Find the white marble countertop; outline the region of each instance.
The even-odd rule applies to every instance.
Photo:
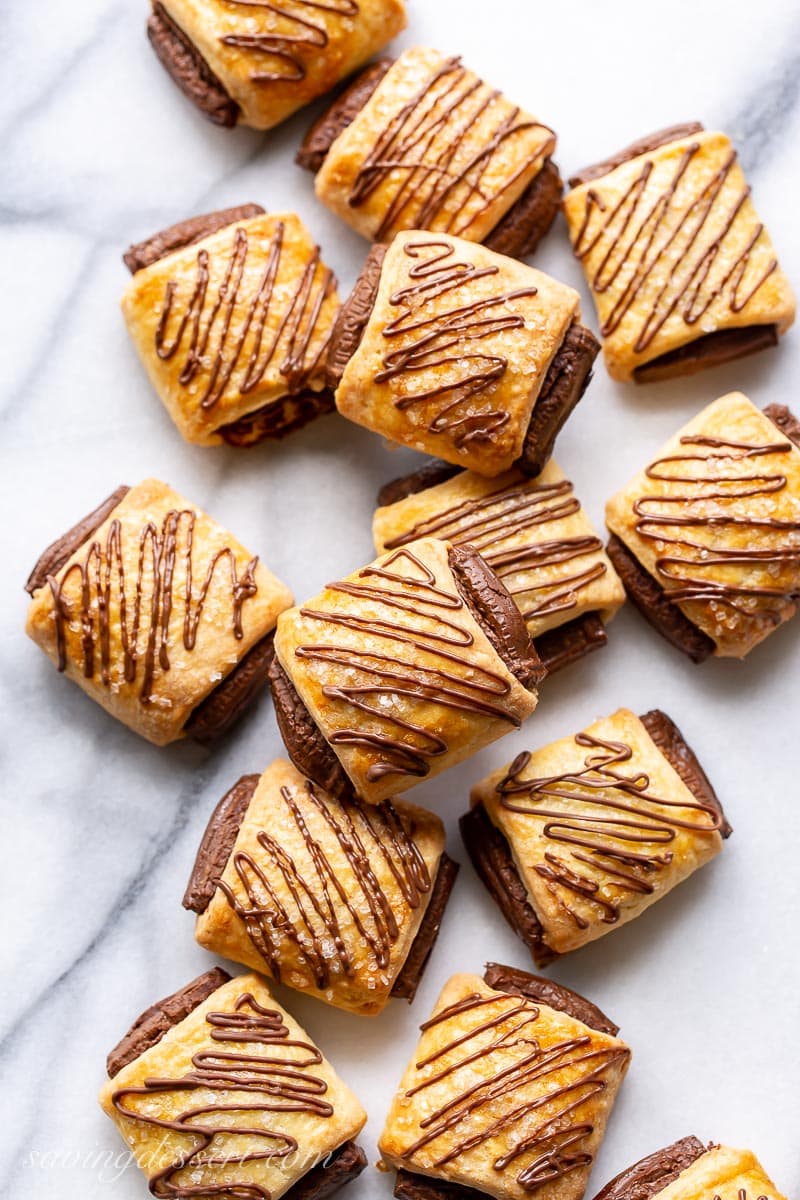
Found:
[[[308,112],[267,136],[215,129],[190,109],[159,67],[144,38],[145,0],[41,0],[4,6],[2,30],[4,101],[0,116],[2,313],[0,485],[4,506],[2,625],[4,931],[0,1013],[0,1184],[9,1196],[134,1200],[147,1194],[142,1176],[124,1163],[124,1145],[95,1103],[107,1050],[141,1009],[211,965],[179,900],[211,805],[240,773],[263,769],[281,749],[268,698],[216,755],[187,744],[159,751],[118,726],[54,670],[23,634],[23,580],[40,549],[120,482],[162,476],[229,526],[303,597],[371,558],[370,519],[375,488],[416,460],[332,415],[282,444],[244,452],[184,445],[146,380],[122,324],[117,301],[127,277],[119,256],[128,243],[189,214],[244,201],[300,211],[347,290],[367,246],[315,203],[311,179],[291,163]],[[797,760],[800,618],[741,663],[717,660],[695,669],[627,610],[612,625],[609,648],[551,682],[527,728],[413,795],[443,813],[462,861],[454,826],[471,782],[522,748],[565,735],[623,703],[638,711],[658,705],[672,714],[702,757],[736,829],[721,856],[644,917],[552,968],[553,976],[591,996],[618,1020],[635,1053],[587,1194],[633,1160],[685,1133],[752,1147],[789,1197],[800,1196],[799,1078],[797,1045],[800,800]],[[647,6],[636,0],[542,6],[526,0],[411,0],[411,26],[399,44],[428,43],[456,52],[559,131],[558,161],[566,172],[654,128],[695,117],[732,133],[788,276],[800,284],[798,14],[794,0],[711,0]],[[606,498],[682,423],[712,398],[738,387],[758,402],[797,402],[800,332],[792,331],[778,350],[683,382],[636,389],[611,383],[602,368],[559,442],[558,455],[598,524]],[[448,974],[494,958],[526,965],[526,956],[465,865],[433,960],[413,1010],[398,1001],[377,1020],[356,1018],[288,994],[288,1002],[367,1105],[371,1119],[363,1139],[372,1160],[389,1097],[435,996]],[[536,263],[580,287],[581,279],[560,223]],[[389,1180],[370,1167],[347,1194],[355,1200],[389,1197]]]

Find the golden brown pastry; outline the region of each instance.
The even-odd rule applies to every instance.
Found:
[[[99,1101],[132,1151],[154,1195],[184,1200],[199,1196],[229,1200],[232,1196],[256,1200],[278,1200],[282,1196],[319,1200],[359,1174],[367,1160],[353,1140],[365,1123],[367,1114],[305,1032],[275,1000],[265,981],[253,973],[233,978],[216,968],[144,1012],[108,1057],[109,1077]]]
[[[336,799],[299,773],[288,761],[278,760],[261,776],[244,776],[221,800],[208,824],[183,903],[198,914],[195,934],[199,943],[213,952],[256,969],[285,984],[341,1008],[370,1016],[381,1011],[392,995],[412,1000],[436,938],[458,867],[446,856],[444,827],[438,817],[401,799],[368,806],[354,799]]]
[[[494,249],[520,257],[533,250],[556,216],[562,184],[551,157],[557,142],[553,131],[479,78],[458,59],[429,48],[415,47],[405,51],[376,77],[375,67],[367,70],[375,85],[341,116],[342,100],[315,124],[297,160],[317,170],[315,189],[320,201],[367,238],[387,243],[401,230],[425,229],[481,242],[488,240]],[[360,86],[358,80],[344,98],[346,104]]]
[[[539,655],[550,674],[606,643],[605,628],[625,599],[624,590],[569,481],[552,459],[539,476],[530,479],[516,469],[490,481],[470,471],[459,472],[445,463],[431,465],[383,488],[372,524],[377,552],[395,550],[422,536],[436,536],[457,545],[469,544],[478,550],[509,591],[524,618]]]
[[[302,773],[338,796],[356,794],[369,803],[377,803],[456,764],[519,725],[536,707],[536,685],[543,673],[518,610],[500,582],[475,551],[424,538],[382,557],[346,578],[328,585],[316,598],[283,614],[278,625],[271,679],[278,720],[290,756]]]
[[[618,1175],[597,1194],[594,1200],[785,1200],[751,1151],[711,1144],[706,1148],[695,1136],[688,1136],[645,1157]]]
[[[711,654],[741,658],[796,612],[800,590],[800,424],[785,406],[773,405],[761,412],[742,393],[731,393],[713,402],[677,433],[630,483],[607,503],[606,520],[612,536],[607,550],[625,585],[628,595],[655,628],[698,663]]]
[[[642,139],[605,162],[588,167],[573,178],[564,206],[574,250],[581,262],[597,306],[606,364],[612,378],[645,382],[689,374],[775,344],[795,319],[795,300],[769,238],[753,206],[747,184],[730,140],[695,123],[666,130]]]
[[[485,978],[457,974],[446,984],[430,1019],[422,1026],[422,1035],[393,1102],[379,1145],[384,1160],[398,1171],[397,1197],[417,1195],[421,1176],[429,1200],[468,1198],[476,1191],[503,1200],[523,1200],[534,1192],[543,1200],[580,1200],[630,1057],[629,1048],[615,1035],[618,1029],[582,997],[523,972],[491,964]]]
[[[657,709],[638,717],[624,708],[573,736],[523,754],[473,787],[470,812],[461,821],[462,835],[477,871],[514,931],[525,941],[539,967],[602,936],[639,915],[722,849],[722,839],[731,833],[720,804],[700,764],[671,719]]]
[[[240,124],[263,130],[272,128],[317,97],[324,94],[370,58],[404,28],[406,20],[405,0],[153,0],[147,36],[161,63],[184,94],[214,123],[225,126]]]
[[[325,358],[338,303],[334,276],[321,260],[319,250],[301,220],[293,213],[267,214],[252,205],[180,223],[129,249],[124,259],[135,273],[121,302],[126,324],[151,382],[178,428],[188,441],[202,445],[222,444],[248,445],[265,438],[281,437],[334,407],[325,377]]]
[[[226,731],[265,681],[276,617],[293,602],[289,590],[226,530],[162,482],[148,479],[132,489],[122,488],[44,552],[26,584],[31,596],[26,631],[64,673],[116,718],[155,744],[163,745],[189,733],[205,741]]]
[[[574,290],[521,263],[454,236],[412,231],[399,234],[388,248],[375,247],[335,327],[329,354],[329,377],[337,385],[336,404],[340,414],[394,441],[493,478],[517,464],[528,474],[538,474],[549,457],[558,432],[586,388],[598,346],[593,336],[579,324],[579,296]]]

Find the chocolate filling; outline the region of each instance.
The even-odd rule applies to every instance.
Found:
[[[327,388],[318,391],[308,388],[296,393],[289,393],[256,409],[233,422],[219,427],[214,431],[229,445],[241,448],[253,446],[264,440],[279,440],[305,426],[317,417],[334,411],[335,405],[332,391]]]
[[[640,138],[607,159],[583,168],[568,179],[572,189],[584,183],[603,177],[624,163],[672,142],[703,132],[704,126],[698,122],[689,122],[665,128]]]
[[[706,1149],[696,1136],[689,1135],[643,1158],[617,1175],[595,1196],[594,1200],[652,1200],[677,1179],[679,1175],[701,1157],[711,1146]]]
[[[721,330],[701,335],[687,344],[658,356],[634,369],[634,379],[636,383],[657,382],[695,374],[710,367],[715,367],[777,345],[779,339],[777,325],[771,324]]]
[[[669,600],[668,594],[617,535],[611,533],[607,547],[607,552],[622,582],[628,597],[648,622],[674,646],[685,653],[696,663],[704,662],[716,649],[715,642],[686,617],[678,605]],[[787,406],[769,405],[763,411],[781,433],[792,440],[800,449],[800,422]]]
[[[562,625],[549,630],[534,639],[534,646],[549,676],[571,665],[593,651],[603,648],[607,643],[607,634],[602,620],[597,612],[588,612]]]
[[[529,948],[537,967],[544,967],[560,956],[544,943],[543,929],[528,897],[527,891],[515,865],[507,840],[490,819],[482,804],[477,804],[459,819],[462,840],[476,872],[511,928]]]
[[[597,1031],[613,1036],[618,1034],[619,1026],[614,1023],[596,1006],[581,995],[554,981],[513,967],[495,963],[487,963],[483,981],[492,989],[523,997],[561,1011]]]
[[[129,492],[130,488],[122,484],[94,510],[83,518],[44,550],[31,572],[25,585],[25,590],[31,595],[45,585],[49,576],[55,576],[72,556],[104,522]]]
[[[442,852],[432,891],[423,918],[405,961],[392,987],[391,996],[412,1002],[437,939],[445,910],[459,870],[459,865]]]
[[[680,730],[667,714],[660,710],[656,709],[643,714],[639,718],[653,741],[699,803],[706,805],[718,813],[721,821],[720,834],[726,840],[733,831],[726,817],[721,804],[695,753],[685,740]]]
[[[380,243],[373,246],[370,251],[349,297],[340,309],[333,327],[329,344],[326,368],[328,386],[334,389],[338,386],[347,365],[359,346],[373,309],[379,288],[383,263],[388,247]]]
[[[113,1078],[119,1071],[159,1042],[168,1031],[182,1021],[215,991],[230,980],[231,976],[220,968],[213,968],[198,977],[174,993],[146,1009],[133,1023],[129,1030],[107,1056],[107,1069],[109,1077]]]
[[[132,244],[122,257],[124,262],[133,275],[170,254],[195,243],[229,225],[264,214],[265,210],[258,204],[246,204],[186,219],[163,230],[138,243]]]
[[[462,468],[439,459],[431,459],[422,467],[407,475],[393,480],[382,486],[377,495],[377,506],[382,507],[389,506],[449,480],[462,472]]]
[[[256,643],[230,672],[194,710],[184,726],[184,732],[201,744],[208,745],[218,741],[240,720],[255,698],[267,684],[269,666],[274,655],[274,629]]]
[[[800,449],[800,421],[786,405],[770,404],[765,407],[763,411],[781,433],[790,440]]]
[[[299,771],[338,799],[352,798],[354,791],[353,786],[334,752],[311,716],[289,677],[275,655],[269,669],[269,679],[278,726],[289,756]]]
[[[198,914],[204,913],[212,899],[226,866],[248,808],[259,782],[260,776],[253,774],[242,776],[217,804],[210,818],[198,850],[190,878],[182,901],[183,907]]]
[[[582,397],[592,377],[592,366],[601,346],[591,331],[574,321],[552,361],[537,398],[525,437],[522,453],[515,465],[527,475],[536,476],[541,472],[552,454],[556,439],[565,422]]]
[[[563,189],[563,183],[556,165],[548,156],[539,171],[519,198],[484,240],[486,247],[491,250],[511,257],[520,258],[533,254],[544,237],[549,231],[559,210]]]
[[[491,820],[483,805],[477,804],[459,820],[461,836],[474,868],[511,928],[527,944],[538,967],[545,967],[560,955],[545,943],[543,929],[535,912],[505,836]],[[729,837],[732,831],[721,804],[698,759],[671,718],[659,710],[652,710],[639,718],[653,741],[698,802],[719,813],[721,820],[720,833],[723,838]]]
[[[398,1169],[393,1195],[400,1200],[487,1200],[487,1193],[462,1185],[442,1179],[438,1179],[414,1173],[404,1169]]]
[[[547,674],[528,633],[525,622],[517,606],[505,587],[478,552],[472,546],[449,546],[448,561],[460,594],[503,662],[525,688],[533,691]]]
[[[361,72],[342,90],[328,110],[315,121],[307,132],[295,157],[297,165],[316,174],[321,168],[334,142],[353,121],[374,93],[382,80],[396,60],[387,56],[370,65]]]
[[[194,43],[172,19],[163,5],[156,0],[147,23],[148,38],[159,60],[181,91],[210,120],[217,125],[232,127],[237,123],[240,111],[239,106],[230,96]]]
[[[670,600],[661,585],[654,579],[617,535],[611,533],[606,549],[609,557],[622,582],[628,597],[648,622],[655,629],[674,646],[689,656],[694,663],[701,663],[714,653],[716,643],[686,617],[680,608]]]
[[[286,1192],[281,1200],[326,1200],[343,1186],[358,1177],[367,1166],[367,1158],[362,1148],[355,1142],[351,1140],[344,1143],[309,1171]]]

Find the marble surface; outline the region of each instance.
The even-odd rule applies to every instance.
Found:
[[[152,392],[127,339],[117,304],[126,277],[119,253],[131,241],[188,214],[243,201],[299,210],[347,287],[366,245],[316,205],[310,179],[291,163],[308,112],[267,137],[208,126],[175,91],[146,45],[143,0],[3,5],[0,240],[2,326],[0,480],[5,514],[0,687],[4,707],[2,845],[4,887],[0,1019],[0,1185],[9,1196],[134,1200],[147,1190],[95,1100],[107,1050],[141,1009],[210,965],[179,902],[197,843],[213,803],[240,773],[262,769],[281,749],[267,698],[218,754],[185,744],[159,751],[115,724],[53,669],[22,633],[25,605],[21,586],[39,549],[120,482],[160,475],[225,522],[303,597],[371,557],[370,516],[375,488],[415,460],[331,415],[281,445],[242,452],[184,445]],[[720,857],[641,919],[552,968],[556,978],[591,995],[618,1020],[635,1054],[587,1194],[635,1158],[685,1133],[753,1147],[789,1197],[800,1195],[797,1026],[800,799],[796,761],[800,621],[782,629],[743,664],[720,660],[697,669],[653,635],[632,611],[615,621],[608,649],[550,683],[528,728],[413,794],[443,813],[453,834],[471,782],[524,747],[567,734],[618,706],[663,707],[678,720],[707,766],[737,830]],[[456,52],[559,130],[558,162],[568,171],[653,128],[694,117],[732,133],[789,276],[800,283],[800,223],[797,219],[800,24],[793,0],[674,2],[649,8],[634,0],[542,6],[523,0],[411,0],[411,27],[398,44],[429,43]],[[758,402],[797,402],[800,332],[793,331],[777,351],[684,382],[638,389],[612,384],[602,369],[559,443],[558,456],[598,523],[605,500],[677,426],[716,396],[738,387]],[[433,999],[449,973],[495,958],[525,965],[525,955],[465,866],[440,941],[413,1010],[398,1002],[378,1020],[362,1020],[289,995],[289,1003],[367,1105],[371,1118],[364,1140],[371,1157],[390,1095]],[[560,223],[536,263],[577,286],[582,284]],[[370,1168],[348,1194],[355,1200],[389,1197],[389,1180]]]

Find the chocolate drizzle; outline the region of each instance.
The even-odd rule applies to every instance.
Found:
[[[371,864],[377,857],[383,860],[395,881],[407,911],[419,910],[432,887],[428,869],[401,816],[388,801],[370,807],[347,799],[335,804],[306,780],[303,797],[286,785],[279,790],[289,819],[301,834],[313,869],[305,871],[266,828],[256,835],[261,853],[257,856],[238,850],[231,861],[240,885],[235,890],[221,879],[219,885],[275,979],[281,980],[281,948],[287,941],[293,943],[312,974],[316,988],[329,989],[336,975],[353,976],[355,951],[366,944],[373,965],[382,972],[390,967],[392,947],[403,931],[397,921],[397,907],[385,893]],[[321,840],[311,831],[309,819],[313,814],[321,820],[346,859],[349,882],[334,868]],[[337,914],[343,906],[352,921],[352,931],[342,927]],[[291,898],[287,906],[280,896],[287,891]]]
[[[346,580],[328,585],[330,593],[354,598],[364,606],[364,616],[345,608],[301,609],[302,617],[333,633],[337,627],[362,633],[385,649],[323,641],[297,646],[296,657],[318,665],[325,676],[331,668],[334,681],[322,685],[322,695],[353,713],[353,723],[334,730],[327,738],[333,747],[354,746],[373,756],[365,778],[374,783],[389,775],[427,776],[432,760],[447,753],[448,744],[437,728],[436,707],[519,725],[519,721],[504,704],[512,690],[507,678],[476,663],[471,653],[475,638],[460,617],[466,605],[456,592],[437,586],[433,572],[407,547],[358,573],[356,581]],[[408,702],[425,710],[424,724],[414,721],[408,714]]]
[[[383,369],[374,376],[377,384],[403,378],[402,392],[392,401],[398,410],[422,410],[419,419],[429,433],[446,433],[459,449],[490,440],[510,423],[509,413],[501,408],[486,407],[475,412],[475,400],[484,392],[492,392],[508,370],[508,358],[487,348],[466,352],[466,344],[483,342],[509,330],[526,327],[523,313],[514,310],[513,301],[537,295],[535,286],[470,300],[472,286],[476,281],[499,274],[498,266],[478,266],[455,259],[455,244],[444,239],[407,242],[402,249],[407,258],[418,261],[407,272],[412,283],[390,296],[389,303],[400,311],[381,331],[388,343],[396,345],[383,356]],[[436,383],[436,372],[443,367],[456,374],[453,383]],[[454,292],[443,311],[431,311],[433,302]],[[411,391],[411,384],[421,379],[420,390]],[[425,380],[432,375],[431,386],[425,386]]]
[[[234,10],[253,11],[256,20],[262,19],[262,13],[273,27],[264,32],[253,32],[249,27],[253,17],[248,18],[248,32],[223,35],[218,39],[225,46],[249,52],[264,61],[264,66],[253,70],[250,75],[251,82],[258,85],[299,82],[306,78],[307,70],[304,57],[325,50],[330,41],[323,13],[342,18],[357,17],[360,10],[357,0],[281,0],[277,3],[270,0],[221,0],[224,5]]]
[[[733,197],[725,198],[726,185],[738,159],[733,149],[714,175],[691,180],[696,157],[701,151],[700,141],[690,142],[680,153],[670,177],[654,196],[651,181],[657,168],[656,160],[648,156],[619,200],[610,205],[596,188],[587,187],[583,221],[573,243],[578,259],[598,258],[589,280],[596,295],[608,294],[613,304],[600,330],[604,337],[613,333],[630,316],[636,319],[636,305],[642,293],[652,297],[639,327],[631,336],[633,350],[640,355],[648,349],[671,316],[677,314],[688,327],[696,326],[720,296],[734,315],[742,311],[778,266],[774,257],[755,279],[750,270],[751,258],[765,231],[758,222],[749,234],[739,229],[751,189],[746,186]]]
[[[554,777],[523,778],[532,755],[526,751],[518,755],[497,787],[502,807],[510,812],[522,814],[541,824],[541,834],[554,847],[544,853],[544,862],[532,865],[555,903],[581,931],[589,927],[591,917],[609,925],[618,922],[621,902],[633,895],[651,895],[655,889],[658,873],[673,862],[672,844],[680,830],[699,836],[720,832],[725,821],[720,807],[694,799],[672,800],[652,793],[650,777],[632,763],[632,771],[626,774],[621,767],[633,759],[633,748],[624,742],[610,742],[581,731],[574,738],[575,745],[586,750],[583,767]],[[677,815],[676,810],[693,814],[692,818]]]
[[[587,1144],[594,1130],[587,1108],[608,1088],[608,1073],[625,1063],[630,1052],[621,1045],[596,1045],[588,1032],[543,1047],[537,1035],[541,1008],[525,998],[493,992],[489,995],[473,993],[441,1011],[422,1026],[423,1031],[453,1023],[453,1037],[415,1065],[425,1075],[404,1094],[408,1100],[444,1080],[451,1079],[448,1098],[436,1108],[429,1102],[430,1110],[420,1123],[423,1134],[401,1153],[405,1161],[427,1148],[426,1165],[440,1169],[491,1139],[505,1137],[505,1150],[492,1161],[497,1173],[513,1168],[517,1185],[527,1192],[591,1164],[593,1157]],[[483,1061],[497,1053],[497,1069],[492,1072]],[[462,1071],[463,1091],[457,1080]],[[524,1091],[535,1086],[537,1095]],[[438,1153],[435,1142],[444,1139]]]
[[[780,579],[783,567],[796,572],[800,564],[800,520],[783,520],[766,515],[775,504],[769,498],[786,489],[788,479],[775,459],[792,451],[791,442],[742,442],[701,435],[680,438],[684,451],[653,461],[644,472],[655,488],[633,504],[636,534],[656,546],[655,569],[670,602],[706,602],[720,627],[733,627],[740,619],[762,618],[779,625],[785,602],[798,600],[800,589],[796,578],[788,583]],[[750,539],[741,545],[737,542],[743,535]]]
[[[179,385],[198,393],[199,407],[206,412],[218,404],[231,384],[242,397],[258,388],[272,362],[280,355],[278,368],[290,393],[301,392],[324,360],[328,342],[327,335],[313,355],[309,354],[323,305],[335,286],[335,277],[321,262],[317,247],[292,289],[276,288],[284,249],[285,223],[278,221],[265,252],[266,262],[259,277],[252,266],[250,237],[244,228],[236,227],[219,287],[211,290],[211,253],[204,245],[197,252],[195,281],[190,294],[179,306],[179,286],[175,280],[167,281],[161,314],[155,336],[155,352],[163,362],[182,354]],[[274,335],[268,331],[277,308],[277,320]],[[244,349],[249,337],[251,349],[243,362]]]
[[[490,207],[514,189],[529,172],[532,156],[546,158],[556,146],[553,130],[523,116],[517,107],[496,118],[492,111],[502,101],[502,95],[471,75],[456,56],[429,72],[414,95],[381,128],[354,181],[347,201],[353,209],[362,205],[382,186],[391,180],[393,192],[373,239],[386,242],[401,228],[425,229],[441,223],[443,232],[468,237],[470,228]],[[510,144],[533,130],[540,130],[543,138],[535,153],[498,186],[491,176],[501,170]],[[476,130],[480,131],[479,148],[473,149]]]
[[[107,689],[135,682],[141,673],[140,700],[143,706],[155,701],[154,686],[157,669],[164,673],[170,670],[170,628],[174,607],[182,607],[182,643],[187,652],[194,650],[208,593],[219,570],[228,572],[231,629],[237,641],[243,637],[242,614],[244,604],[258,592],[255,576],[257,556],[248,562],[240,578],[234,551],[226,545],[211,557],[199,589],[195,584],[194,510],[169,510],[158,527],[150,520],[141,529],[138,541],[138,571],[132,588],[124,566],[123,527],[117,518],[108,527],[103,544],[98,538],[87,544],[82,560],[69,565],[60,580],[49,574],[46,580],[53,597],[59,671],[65,670],[67,662],[67,630],[80,626],[81,666],[85,678],[95,678],[98,657],[100,680]],[[115,592],[118,597],[119,649],[116,639],[111,605]],[[176,571],[182,567],[185,579],[181,591],[176,595]],[[69,598],[70,582],[77,575],[77,597]]]
[[[385,543],[387,551],[399,548],[420,537],[433,536],[457,545],[471,544],[506,585],[526,621],[534,621],[572,610],[578,605],[580,593],[608,571],[605,562],[579,562],[602,551],[601,540],[592,534],[533,541],[533,530],[579,513],[580,507],[570,480],[559,480],[550,483],[515,481],[486,495],[467,499],[419,522],[406,532]],[[563,567],[557,579],[537,580],[538,572],[553,567]],[[528,540],[512,544],[513,540],[527,535]]]
[[[270,1165],[295,1153],[299,1148],[296,1138],[267,1124],[267,1114],[296,1113],[323,1120],[333,1116],[333,1106],[324,1098],[328,1084],[309,1069],[322,1063],[322,1054],[309,1042],[291,1039],[281,1012],[262,1007],[249,992],[237,997],[232,1011],[207,1013],[205,1018],[214,1046],[205,1045],[192,1056],[192,1069],[179,1078],[146,1078],[142,1086],[117,1088],[111,1100],[119,1116],[161,1130],[188,1138],[191,1148],[181,1145],[174,1161],[149,1178],[150,1192],[157,1197],[184,1200],[189,1197],[234,1195],[241,1200],[272,1200],[270,1191],[246,1176],[237,1181],[231,1169],[258,1161]],[[234,1152],[232,1138],[247,1139],[241,1153]],[[159,1108],[157,1097],[166,1097],[166,1106]],[[178,1108],[184,1095],[188,1104],[182,1111]],[[167,1115],[174,1104],[178,1110],[174,1116]]]

